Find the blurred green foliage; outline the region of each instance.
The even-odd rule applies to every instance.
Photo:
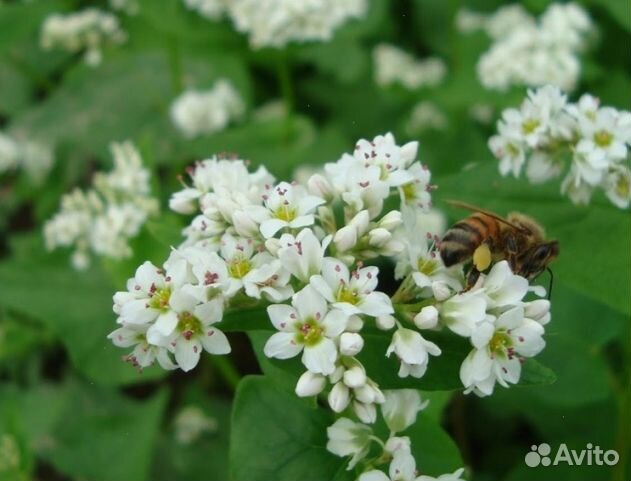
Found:
[[[460,339],[443,340],[445,356],[431,362],[426,378],[418,382],[391,377],[396,367],[387,359],[365,359],[366,367],[384,388],[410,386],[431,391],[432,406],[409,431],[418,463],[435,475],[468,465],[475,481],[506,479],[624,480],[630,477],[631,388],[630,384],[631,224],[628,212],[617,210],[599,196],[587,207],[576,207],[558,193],[558,185],[532,186],[521,180],[501,178],[485,143],[494,127],[473,122],[468,111],[475,102],[490,105],[495,114],[522,99],[523,88],[500,94],[483,90],[475,75],[475,63],[490,41],[481,33],[463,36],[454,29],[454,13],[462,6],[491,12],[504,2],[489,0],[465,2],[434,0],[371,0],[368,17],[344,26],[330,43],[292,46],[285,51],[252,50],[227,22],[210,22],[187,10],[179,0],[141,0],[137,16],[120,16],[129,42],[106,51],[102,65],[93,70],[78,57],[39,49],[38,30],[48,14],[106,2],[38,0],[0,3],[0,127],[53,143],[58,162],[44,184],[35,186],[18,174],[0,180],[0,480],[226,480],[352,479],[340,459],[327,453],[325,427],[333,421],[328,412],[291,394],[299,364],[258,358],[264,376],[244,378],[233,401],[227,368],[206,357],[194,373],[168,375],[154,367],[139,374],[120,360],[121,352],[104,339],[114,326],[110,297],[144,259],[161,262],[178,239],[183,220],[166,212],[166,198],[178,186],[177,176],[190,162],[220,152],[236,152],[256,165],[264,164],[279,178],[288,178],[298,165],[317,165],[350,151],[356,140],[392,130],[399,141],[411,140],[403,127],[414,103],[430,98],[448,114],[448,129],[420,133],[420,159],[429,166],[438,187],[433,202],[455,219],[464,214],[447,206],[446,199],[458,198],[503,213],[516,209],[536,217],[561,244],[561,256],[554,266],[553,319],[546,336],[547,348],[523,375],[537,386],[519,385],[485,400],[444,391],[459,389],[457,371],[464,347],[455,345]],[[134,241],[134,258],[118,263],[104,262],[81,274],[70,269],[66,254],[46,253],[41,236],[41,223],[56,211],[61,194],[78,185],[86,185],[95,170],[109,167],[108,142],[127,139],[135,140],[152,171],[165,213]],[[589,92],[618,108],[631,109],[630,3],[622,0],[589,0],[584,2],[600,31],[585,59],[579,91]],[[168,121],[168,105],[184,87],[206,88],[219,76],[231,79],[251,111],[244,121],[213,135],[185,141]],[[386,40],[422,55],[440,55],[450,70],[445,84],[422,92],[380,88],[373,82],[371,47]],[[542,442],[582,449],[588,442],[619,451],[622,461],[615,467],[527,468],[522,459],[532,445]],[[243,337],[232,333],[233,360],[240,374],[261,374],[256,362],[269,325],[259,311],[225,320],[226,331],[248,329],[253,349]],[[176,441],[174,421],[182,408],[194,404],[217,421],[217,429],[184,446]],[[265,119],[251,113],[257,106],[282,97],[291,110],[283,118]],[[282,87],[276,76],[282,64],[290,70],[291,88]],[[547,0],[524,1],[534,13],[544,10]],[[367,338],[385,352],[384,338]]]

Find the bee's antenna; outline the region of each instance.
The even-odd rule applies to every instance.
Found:
[[[547,266],[546,270],[550,275],[550,279],[549,283],[548,294],[547,299],[550,300],[551,296],[552,289],[553,283],[554,278],[552,270],[548,267]]]

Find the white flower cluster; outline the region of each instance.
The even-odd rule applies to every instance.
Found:
[[[436,251],[437,237],[427,232],[432,221],[430,171],[416,160],[418,142],[398,146],[391,134],[358,141],[353,152],[309,175],[303,183],[276,182],[263,166],[251,173],[243,160],[213,158],[201,161],[188,171],[191,183],[171,197],[170,207],[178,213],[195,215],[183,232],[184,241],[160,268],[146,261],[128,282],[126,290],[114,294],[114,309],[120,327],[108,336],[116,346],[133,349],[126,359],[141,369],[157,361],[165,369],[191,370],[198,364],[202,349],[212,354],[227,354],[232,349],[220,323],[227,311],[237,311],[245,305],[265,308],[274,330],[262,349],[265,356],[283,360],[299,356],[305,371],[296,382],[295,393],[301,397],[324,395],[331,410],[343,416],[329,429],[329,451],[342,456],[351,455],[349,469],[368,455],[370,443],[376,439],[369,424],[376,423],[379,405],[391,433],[379,457],[368,462],[360,480],[433,480],[417,474],[409,439],[394,436],[415,422],[417,412],[424,407],[416,390],[382,391],[358,357],[371,347],[363,327],[370,325],[392,333],[387,351],[369,354],[397,357],[399,377],[423,377],[431,357],[442,355],[439,346],[422,335],[441,328],[470,339],[471,353],[463,356],[460,377],[466,391],[489,396],[497,383],[505,387],[519,380],[523,359],[536,355],[543,347],[543,325],[550,320],[548,300],[523,301],[530,288],[527,280],[512,273],[506,261],[497,262],[469,291],[463,291],[465,278],[462,266],[445,267]],[[379,289],[379,268],[366,263],[378,256],[396,261],[395,277],[403,280],[392,298]],[[373,467],[391,460],[389,476]],[[462,470],[439,479],[459,479]]]
[[[36,183],[41,182],[48,173],[53,165],[54,159],[53,153],[50,147],[43,143],[0,132],[0,174],[21,169]]]
[[[425,87],[432,87],[442,83],[447,71],[446,65],[442,59],[434,57],[419,60],[408,53],[393,45],[385,44],[378,44],[373,51],[374,70],[375,81],[379,86],[386,87],[395,84],[399,84],[408,89],[412,90]]]
[[[127,39],[125,32],[121,30],[118,20],[115,15],[93,8],[89,8],[79,12],[66,14],[53,14],[47,17],[42,27],[40,42],[42,47],[46,50],[55,49],[62,49],[74,54],[80,51],[85,51],[84,58],[87,64],[93,66],[100,64],[102,56],[101,48],[107,44],[121,44]]]
[[[226,11],[227,7],[230,2],[227,0],[182,0],[188,9],[198,12],[202,16],[210,20],[218,20],[222,18]]]
[[[589,202],[594,189],[601,188],[613,204],[622,209],[627,208],[631,202],[631,170],[629,164],[629,147],[631,143],[631,112],[618,110],[611,107],[601,107],[597,98],[587,94],[583,95],[577,103],[568,102],[567,97],[556,87],[547,86],[529,92],[519,109],[512,108],[504,111],[498,125],[498,134],[490,138],[488,147],[499,160],[499,168],[502,175],[512,174],[517,178],[524,168],[528,179],[535,184],[543,183],[561,174],[567,159],[571,159],[569,171],[561,185],[561,191],[575,203],[584,204]]]
[[[149,216],[158,212],[158,201],[151,196],[149,171],[143,168],[140,155],[131,142],[114,143],[110,146],[115,166],[109,174],[97,173],[93,179],[94,188],[87,191],[76,189],[62,198],[60,211],[44,225],[44,234],[47,247],[50,250],[60,247],[73,247],[72,265],[77,269],[84,269],[90,264],[90,250],[94,254],[114,259],[127,258],[133,253],[127,241],[137,235]]]
[[[587,37],[592,28],[592,22],[586,11],[575,3],[551,4],[537,20],[520,5],[516,4],[502,7],[489,17],[464,10],[459,13],[456,20],[457,26],[463,31],[482,29],[494,40],[492,46],[480,59],[477,66],[478,77],[485,88],[496,90],[504,90],[514,85],[522,85],[534,87],[549,84],[557,85],[567,91],[575,89],[580,73],[580,64],[579,53],[584,49]]]
[[[227,6],[229,15],[238,31],[249,34],[250,45],[254,48],[268,47],[281,48],[292,42],[327,41],[332,38],[334,31],[351,19],[363,17],[367,10],[367,0],[347,0],[343,2],[335,0],[303,0],[299,2],[292,0],[231,0]]]
[[[385,401],[381,406],[382,415],[386,424],[390,431],[390,435],[385,443],[375,435],[370,427],[364,424],[355,422],[343,416],[327,429],[328,438],[327,449],[334,454],[342,457],[351,456],[347,468],[351,469],[368,456],[373,442],[378,444],[381,452],[373,458],[367,460],[366,464],[370,467],[359,476],[358,481],[463,481],[461,477],[464,470],[462,467],[455,472],[441,475],[437,478],[426,475],[419,475],[414,457],[411,452],[411,442],[409,437],[396,435],[416,423],[417,414],[427,406],[429,401],[422,402],[418,391],[410,389],[385,391]],[[389,462],[388,474],[375,467]]]
[[[447,116],[436,103],[426,100],[418,103],[413,107],[410,116],[405,125],[406,131],[410,136],[418,135],[428,130],[436,130],[441,131],[446,129],[448,125],[448,120]]]
[[[172,121],[176,127],[184,136],[191,138],[223,130],[230,122],[241,117],[245,110],[244,103],[238,92],[227,79],[219,79],[210,90],[205,91],[187,90],[180,95],[173,101],[170,111]]]

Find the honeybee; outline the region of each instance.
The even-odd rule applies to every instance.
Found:
[[[555,240],[546,240],[543,228],[533,219],[523,214],[516,212],[509,213],[506,219],[489,211],[458,201],[450,201],[451,205],[473,211],[471,215],[453,225],[444,235],[439,245],[439,249],[442,260],[447,267],[461,263],[472,261],[472,266],[467,276],[467,289],[473,286],[481,273],[489,267],[492,261],[507,260],[514,273],[531,280],[547,269],[552,274],[547,265],[559,255],[559,243]]]

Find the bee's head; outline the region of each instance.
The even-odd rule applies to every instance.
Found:
[[[559,255],[559,244],[557,240],[547,242],[538,244],[529,249],[524,256],[522,267],[522,272],[527,279],[532,280],[547,268],[548,264],[554,260]]]

